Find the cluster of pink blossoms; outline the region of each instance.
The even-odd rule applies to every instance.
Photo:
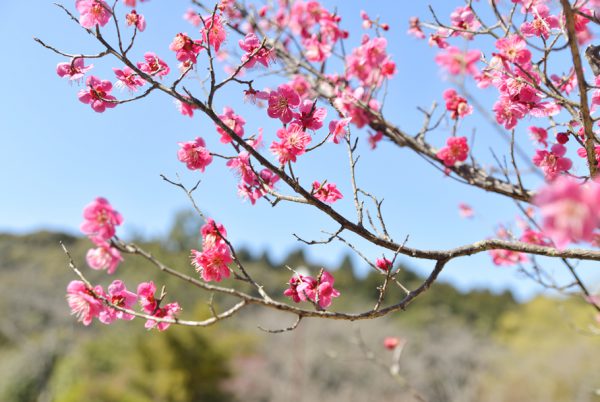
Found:
[[[120,225],[123,220],[121,214],[114,210],[108,201],[104,198],[98,197],[91,203],[86,206],[83,212],[84,220],[80,228],[83,233],[87,235],[90,239],[97,247],[89,250],[86,256],[87,263],[92,268],[98,270],[106,270],[110,274],[114,273],[118,265],[122,260],[120,253],[117,249],[110,246],[109,241],[116,233],[116,226]]]
[[[96,286],[91,289],[82,281],[75,280],[70,282],[67,288],[67,301],[71,310],[73,315],[86,326],[91,324],[93,318],[98,318],[98,320],[105,324],[109,324],[117,319],[132,320],[134,316],[123,311],[114,308],[104,303],[104,301],[123,309],[132,309],[137,299],[136,294],[128,291],[122,281],[116,280],[108,287],[108,291],[106,294],[100,285]]]
[[[324,309],[330,306],[332,302],[332,298],[338,297],[341,293],[333,287],[334,279],[332,275],[324,270],[318,279],[316,279],[311,276],[297,274],[292,277],[289,282],[289,288],[285,290],[283,294],[291,298],[296,303],[303,301],[310,300]]]
[[[572,166],[572,160],[564,156],[567,150],[565,146],[561,144],[554,144],[550,151],[544,150],[536,150],[536,153],[533,158],[534,164],[542,169],[547,181],[551,181],[556,179],[558,175],[569,170]]]
[[[181,310],[180,305],[176,302],[169,303],[161,307],[160,305],[160,301],[155,298],[156,287],[152,281],[149,282],[144,282],[139,284],[137,290],[137,295],[143,312],[149,315],[157,318],[175,320],[176,316]],[[145,328],[149,329],[156,328],[160,331],[164,331],[169,327],[171,323],[167,321],[156,321],[148,318],[145,324]]]
[[[468,104],[467,100],[463,97],[459,96],[457,92],[453,89],[448,89],[443,93],[443,97],[446,103],[446,110],[450,112],[451,119],[458,120],[458,118],[461,118],[471,114],[473,111],[473,107]]]
[[[353,50],[351,54],[346,57],[346,78],[349,80],[353,78],[358,79],[360,85],[368,88],[381,86],[384,79],[389,78],[396,72],[396,68],[395,64],[387,53],[387,39],[380,37],[370,39],[366,34],[362,39],[362,44]]]
[[[278,176],[270,170],[266,168],[257,173],[252,166],[250,162],[250,154],[246,151],[241,151],[237,157],[231,159],[227,162],[227,166],[232,169],[240,177],[240,181],[238,185],[238,192],[243,198],[247,198],[254,205],[258,199],[274,188],[275,183],[279,180]],[[255,149],[261,145],[262,137],[259,135],[251,144]],[[249,139],[247,142],[251,143]]]
[[[224,278],[229,278],[230,272],[228,265],[233,261],[230,248],[225,240],[227,233],[223,225],[216,223],[213,219],[208,219],[201,229],[202,240],[202,251],[195,250],[191,250],[191,255],[192,263],[205,281],[215,281],[219,282]]]
[[[436,156],[448,167],[452,167],[458,162],[463,162],[467,159],[469,150],[466,137],[449,137],[446,142],[446,146],[442,148],[437,152]]]

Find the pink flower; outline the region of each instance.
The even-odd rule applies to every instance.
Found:
[[[478,71],[475,65],[480,60],[481,52],[478,50],[472,50],[465,52],[453,46],[449,46],[441,52],[435,57],[435,62],[447,70],[451,75],[466,74],[470,74],[474,76],[478,74]]]
[[[568,75],[559,76],[553,73],[550,77],[552,81],[554,86],[560,91],[565,93],[569,95],[571,91],[577,87],[577,76],[572,68]]]
[[[104,292],[100,286],[96,286],[92,291],[86,287],[85,282],[75,280],[70,282],[67,288],[67,301],[71,310],[71,314],[77,316],[77,320],[88,326],[92,322],[93,318],[98,316],[103,309],[103,305],[102,301],[95,297],[94,293],[101,296]]]
[[[544,128],[532,126],[530,126],[529,129],[531,138],[538,143],[546,147],[548,146],[547,142],[547,138],[548,136],[547,132]]]
[[[97,270],[107,270],[107,274],[113,274],[119,264],[123,259],[118,249],[112,247],[105,241],[100,241],[97,248],[89,249],[86,255],[86,260],[90,268]]]
[[[176,52],[176,58],[178,61],[196,63],[197,61],[197,57],[202,48],[200,41],[195,41],[185,34],[181,33],[178,33],[173,40],[169,47],[170,50]]]
[[[104,112],[106,108],[114,108],[116,105],[116,98],[109,93],[112,91],[112,86],[111,82],[106,80],[102,81],[94,76],[89,76],[86,81],[87,89],[80,90],[78,94],[78,99],[83,103],[90,104],[93,110],[99,113]]]
[[[467,159],[469,150],[466,137],[449,137],[446,142],[446,146],[439,150],[436,156],[441,160],[442,160],[447,167],[452,167],[458,162],[463,162]]]
[[[425,35],[421,28],[420,22],[418,17],[410,17],[409,22],[409,28],[407,32],[407,34],[412,35],[419,39],[424,39]]]
[[[77,80],[83,78],[84,74],[93,68],[93,65],[85,66],[84,63],[84,58],[79,57],[73,59],[69,62],[65,62],[57,64],[56,70],[57,74],[61,77],[67,77],[71,80]]]
[[[217,14],[213,15],[208,15],[203,17],[203,24],[204,26],[201,31],[202,39],[204,43],[208,42],[210,46],[211,46],[218,52],[221,45],[224,41],[226,37],[226,32],[223,23],[222,17]]]
[[[534,17],[532,21],[525,22],[521,26],[521,32],[525,37],[536,36],[546,39],[548,38],[552,29],[557,29],[561,26],[558,17],[550,15],[548,7],[542,4],[540,4],[533,8],[533,13]]]
[[[144,54],[145,63],[139,62],[137,64],[138,68],[145,73],[149,75],[154,76],[162,77],[167,75],[170,71],[170,69],[166,63],[159,58],[153,52],[148,52]]]
[[[186,11],[186,12],[183,17],[184,19],[196,27],[200,26],[202,22],[201,18],[200,18],[199,14],[192,9],[191,8]]]
[[[380,258],[377,258],[375,262],[376,266],[383,271],[387,272],[388,271],[392,268],[392,262],[388,259],[384,257]]]
[[[156,287],[152,280],[149,282],[143,282],[138,285],[137,290],[137,295],[138,299],[143,311],[148,314],[153,314],[158,307],[158,303],[155,297]]]
[[[122,69],[112,68],[118,80],[116,84],[117,87],[126,87],[132,91],[136,91],[137,89],[145,84],[145,80],[141,79],[130,67],[126,66]]]
[[[293,119],[294,115],[292,109],[297,108],[300,104],[300,98],[296,91],[288,85],[285,84],[278,87],[277,91],[273,91],[269,94],[267,114],[272,118],[279,118],[283,124],[287,124]]]
[[[474,212],[471,206],[465,203],[460,203],[458,207],[459,207],[459,215],[463,218],[471,218],[474,216]]]
[[[98,25],[102,27],[108,23],[112,14],[111,13],[110,8],[106,2],[102,0],[77,0],[75,5],[80,14],[79,23],[85,28],[90,29]]]
[[[269,63],[274,60],[275,57],[272,49],[268,49],[264,47],[261,48],[261,43],[254,33],[248,33],[244,39],[239,40],[238,45],[239,43],[240,48],[246,52],[241,58],[241,62],[244,63],[246,68],[253,68],[257,61],[265,67],[268,67]]]
[[[373,133],[369,133],[368,141],[371,149],[373,150],[377,147],[377,143],[383,139],[383,132],[377,131],[379,132]]]
[[[379,37],[370,39],[365,35],[360,46],[354,49],[351,54],[346,57],[346,74],[347,80],[355,76],[359,81],[361,86],[368,87],[374,86],[378,87],[383,83],[383,79],[395,74],[395,65],[387,53],[387,40]]]
[[[212,218],[208,218],[205,223],[201,228],[201,234],[203,239],[202,244],[203,249],[208,249],[220,244],[226,244],[224,240],[227,236],[227,232],[222,224],[217,224]]]
[[[229,278],[230,272],[228,265],[233,261],[229,247],[222,242],[220,242],[213,246],[200,252],[196,250],[191,250],[192,265],[195,267],[197,272],[201,273],[202,277],[205,281],[214,281],[219,282],[224,278]]]
[[[521,236],[519,240],[523,242],[535,245],[549,246],[550,244],[543,234],[541,232],[534,230],[530,228],[526,228]]]
[[[114,280],[108,288],[108,292],[105,296],[109,302],[118,307],[131,310],[136,302],[137,298],[136,294],[127,290],[124,283],[120,280]],[[109,324],[118,319],[129,320],[133,320],[135,316],[116,309],[109,306],[106,306],[99,314],[99,320],[105,324]]]
[[[494,250],[490,250],[489,253],[492,257],[492,261],[495,265],[500,266],[512,266],[516,264],[522,263],[526,263],[528,260],[526,255],[522,253],[508,250],[500,249],[496,249]]]
[[[339,144],[342,138],[346,137],[347,133],[347,128],[352,118],[343,118],[340,120],[334,120],[329,123],[329,133],[331,136],[331,141],[336,144]]]
[[[145,30],[146,26],[146,21],[143,15],[139,14],[134,10],[131,11],[131,12],[126,15],[126,22],[128,26],[135,26],[138,31],[142,32]]]
[[[152,315],[157,318],[175,320],[177,315],[181,310],[181,308],[177,302],[173,302],[168,304],[161,308],[158,308]],[[170,322],[159,322],[149,319],[145,322],[145,328],[148,329],[157,328],[160,332],[168,329],[171,324]]]
[[[309,299],[318,303],[321,308],[326,308],[330,306],[333,298],[339,296],[340,292],[333,288],[334,280],[333,276],[324,270],[319,281],[310,276],[296,275],[290,279],[289,288],[284,291],[284,295],[292,298],[295,303]]]
[[[180,113],[184,116],[188,116],[192,118],[194,114],[194,110],[198,107],[191,103],[193,101],[189,100],[185,102],[184,102],[178,99],[176,101],[175,99],[175,104]],[[186,99],[190,99],[188,98],[186,97]]]
[[[600,224],[600,184],[596,182],[589,182],[583,185],[571,178],[565,176],[561,176],[540,190],[534,199],[534,203],[539,207],[543,220],[542,225],[544,234],[550,237],[555,243],[558,248],[563,248],[571,242],[586,241],[590,242],[594,240],[594,231]]]
[[[321,63],[330,57],[332,52],[332,45],[327,40],[319,39],[318,35],[313,35],[310,37],[302,40],[302,44],[304,48],[303,54],[305,55],[306,59],[312,62]]]
[[[465,6],[456,8],[450,15],[452,26],[453,27],[463,30],[472,31],[476,31],[481,25],[475,16],[469,6]],[[460,35],[469,40],[472,39],[474,34],[469,32],[465,32],[453,31],[452,36],[456,36]]]
[[[456,120],[460,117],[464,117],[472,113],[473,109],[468,103],[466,99],[458,95],[454,89],[448,89],[443,93],[443,97],[446,102],[446,109],[451,112],[450,118]]]
[[[281,143],[273,142],[270,149],[274,154],[278,156],[279,162],[283,165],[289,162],[296,162],[297,157],[304,154],[307,145],[310,143],[311,139],[310,135],[305,132],[300,125],[293,123],[286,127],[282,128],[277,131],[277,136],[281,139]]]
[[[314,181],[312,187],[312,193],[314,197],[323,202],[332,203],[344,197],[341,194],[334,183],[326,183],[322,184],[317,181]]]
[[[241,116],[235,114],[232,108],[224,107],[223,114],[218,116],[223,122],[229,128],[236,134],[241,138],[244,134],[244,126],[246,122]],[[229,143],[233,140],[225,130],[218,126],[216,126],[216,130],[221,136],[220,143]]]
[[[115,235],[115,227],[121,224],[123,220],[121,214],[114,210],[107,200],[101,197],[98,197],[91,203],[86,206],[83,211],[84,222],[82,223],[80,228],[82,232],[94,240],[105,241],[109,239]]]
[[[204,173],[206,167],[212,162],[212,156],[205,146],[205,142],[201,137],[197,137],[195,141],[181,142],[177,144],[181,147],[178,151],[177,157],[181,162],[185,163],[188,169],[193,170],[199,170]]]
[[[383,343],[384,347],[389,350],[393,350],[397,348],[400,344],[400,342],[399,338],[395,337],[385,337]]]
[[[327,114],[326,108],[320,108],[316,107],[316,101],[306,99],[300,104],[299,112],[296,116],[294,122],[302,126],[304,130],[310,129],[311,130],[318,130],[323,126],[323,122]]]
[[[562,172],[568,171],[572,166],[572,161],[568,158],[563,157],[566,152],[566,147],[560,144],[556,144],[551,147],[551,151],[549,152],[545,150],[536,150],[536,153],[533,158],[533,163],[544,171],[544,174],[547,181],[552,181]]]
[[[528,112],[528,107],[519,102],[512,101],[509,97],[501,96],[498,101],[494,104],[493,109],[496,115],[496,121],[504,126],[508,130],[509,130],[515,127],[519,119],[523,118]]]
[[[527,44],[522,38],[522,37],[516,34],[513,34],[506,37],[503,37],[497,40],[495,46],[501,52],[500,54],[504,60],[521,65],[523,67],[530,63],[531,59],[531,52],[526,48]]]

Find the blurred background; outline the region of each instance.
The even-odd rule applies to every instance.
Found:
[[[169,265],[190,274],[189,249],[199,247],[198,222],[183,192],[159,179],[160,173],[191,186],[202,179],[195,199],[206,214],[224,225],[252,274],[274,295],[280,295],[291,275],[284,265],[316,272],[322,267],[335,272],[336,286],[342,293],[332,307],[344,311],[362,311],[376,303],[379,277],[342,243],[302,248],[291,233],[318,240],[322,231],[337,229],[322,214],[300,205],[248,204],[236,196],[236,177],[218,160],[203,175],[189,171],[176,159],[177,143],[202,136],[214,151],[223,152],[212,123],[197,113],[192,120],[179,114],[171,99],[160,94],[98,114],[76,99],[82,83],[68,83],[54,74],[55,65],[66,60],[33,42],[33,35],[67,52],[92,54],[102,49],[50,1],[0,2],[0,46],[6,56],[0,66],[4,94],[0,111],[0,177],[4,190],[0,206],[0,401],[374,401],[378,400],[479,401],[600,401],[599,341],[593,310],[577,296],[558,295],[530,279],[516,268],[495,268],[487,254],[452,261],[437,284],[406,311],[375,321],[353,323],[304,320],[294,332],[268,335],[257,327],[277,329],[291,325],[291,316],[250,308],[234,318],[207,329],[171,328],[163,333],[145,331],[141,321],[83,327],[70,316],[63,292],[73,275],[57,242],[64,241],[83,268],[85,251],[92,245],[78,232],[82,207],[97,196],[106,196],[126,220],[118,235],[142,243]],[[383,210],[389,230],[397,240],[409,236],[409,247],[448,248],[491,237],[499,223],[510,225],[518,211],[511,202],[453,182],[409,152],[384,142],[370,151],[365,132],[357,131],[361,159],[357,179],[366,190],[386,199]],[[405,131],[417,130],[423,122],[415,107],[429,107],[451,84],[432,61],[437,51],[405,34],[410,15],[430,19],[426,3],[385,0],[370,3],[327,0],[324,6],[337,10],[350,34],[349,47],[361,43],[360,8],[390,24],[387,49],[397,64],[398,74],[390,83],[384,109]],[[148,20],[148,29],[138,37],[130,58],[137,60],[147,51],[154,51],[173,67],[177,64],[168,46],[178,31],[198,37],[199,33],[181,17],[190,4],[185,0],[150,0],[137,8]],[[209,314],[207,304],[210,297],[153,270],[144,261],[130,257],[118,268],[118,277],[131,285],[151,279],[167,286],[168,294],[181,303],[186,318],[201,319]],[[337,184],[343,194],[350,195],[346,150],[329,144],[328,150],[297,166],[297,173],[308,182],[326,179]],[[227,105],[246,118],[248,135],[263,128],[269,144],[277,124],[258,116],[256,106],[244,103],[239,87],[229,87],[216,101],[218,110]],[[483,116],[469,116],[461,128],[463,135],[477,134],[477,150],[493,149],[501,156],[507,153],[506,143]],[[400,258],[401,280],[413,286],[431,270],[431,264]],[[385,336],[405,341],[396,375],[390,372],[395,353],[383,347]],[[92,74],[114,81],[112,67],[121,67],[114,60],[94,60]],[[561,284],[570,280],[565,268],[540,258],[540,265]],[[594,291],[600,281],[593,264],[582,264],[577,268]],[[380,258],[384,251],[350,237],[369,259]],[[440,16],[447,16],[458,4],[441,0],[430,1]],[[196,74],[184,83],[196,91],[207,70],[201,61]],[[114,279],[86,268],[85,274],[95,283],[106,285]],[[460,218],[457,207],[462,201],[474,207],[474,219]],[[353,217],[353,203],[348,196],[334,207]],[[436,134],[441,146],[452,127],[446,121]],[[282,81],[263,76],[256,88],[273,87]],[[532,152],[525,126],[518,128],[525,150]],[[488,108],[494,101],[493,92],[482,92],[481,103]],[[226,308],[232,301],[216,297],[217,306]],[[535,189],[540,182],[527,176],[526,184]],[[235,49],[238,38],[230,37],[226,47]],[[390,291],[385,301],[397,300],[401,295]],[[74,1],[63,2],[73,11]],[[232,61],[240,57],[231,49]],[[129,96],[114,90],[118,98]]]

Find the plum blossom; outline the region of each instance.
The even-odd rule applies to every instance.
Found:
[[[190,8],[186,12],[183,17],[183,18],[194,26],[197,27],[202,23],[202,20],[197,12]]]
[[[546,39],[548,38],[552,29],[557,29],[561,26],[558,17],[551,15],[548,7],[543,4],[538,4],[533,9],[533,13],[534,17],[532,21],[524,22],[521,26],[520,31],[525,37],[536,36]]]
[[[137,290],[137,296],[142,309],[147,314],[159,318],[175,319],[177,313],[181,312],[181,308],[177,302],[167,304],[163,307],[159,307],[159,301],[155,298],[156,287],[152,281],[148,282],[139,283]],[[159,322],[149,319],[145,323],[145,329],[151,329],[156,327],[160,331],[164,331],[172,324],[168,322]]]
[[[132,309],[137,300],[137,295],[134,293],[127,290],[125,284],[120,280],[115,280],[108,286],[106,297],[107,301],[118,307],[126,309]],[[109,324],[118,319],[128,320],[133,320],[135,316],[108,306],[106,306],[99,314],[98,319],[105,324]]]
[[[409,22],[409,28],[407,32],[408,34],[413,36],[419,39],[424,39],[425,35],[421,27],[420,22],[418,17],[410,17]]]
[[[144,54],[145,63],[139,62],[137,64],[138,68],[145,73],[152,76],[156,76],[161,77],[165,76],[169,74],[170,70],[169,66],[155,54],[151,52],[148,52]]]
[[[123,2],[126,6],[131,7],[136,7],[137,0],[123,0]],[[148,1],[146,0],[139,0],[142,2]]]
[[[202,48],[200,41],[196,41],[191,39],[187,34],[182,33],[178,33],[170,44],[169,49],[176,52],[176,58],[178,61],[196,63],[197,61],[197,57]]]
[[[296,114],[294,122],[302,126],[304,130],[310,129],[311,130],[318,130],[323,126],[323,122],[327,114],[327,110],[323,108],[316,107],[316,101],[305,99],[301,104],[299,108],[299,113]]]
[[[134,70],[127,66],[123,67],[123,69],[113,68],[115,75],[118,80],[116,84],[117,87],[125,87],[132,91],[136,91],[137,89],[145,84],[145,80],[139,77],[139,76]]]
[[[549,146],[548,145],[547,141],[548,135],[547,130],[544,130],[546,129],[540,127],[530,126],[529,129],[530,134],[531,138],[539,144],[544,146],[545,147]]]
[[[283,124],[289,123],[294,117],[293,109],[297,108],[300,104],[300,97],[294,89],[288,85],[285,84],[278,87],[277,91],[271,91],[268,98],[268,105],[267,114],[272,118],[279,118]]]
[[[463,162],[467,159],[469,150],[466,137],[449,137],[446,142],[446,146],[439,150],[436,155],[440,160],[442,160],[447,167],[452,167],[458,162]]]
[[[339,144],[342,138],[346,137],[347,133],[347,128],[352,118],[343,118],[339,120],[332,120],[329,124],[329,133],[331,137],[331,141],[336,144]]]
[[[208,15],[203,17],[201,21],[202,21],[203,27],[201,31],[203,44],[207,42],[214,48],[216,52],[218,52],[222,43],[223,43],[226,37],[226,33],[224,25],[224,20],[220,15],[216,14],[214,15]]]
[[[372,150],[373,150],[377,147],[377,143],[381,141],[383,138],[383,132],[379,131],[375,133],[369,133],[368,140],[369,145]]]
[[[480,50],[470,50],[465,52],[454,46],[449,46],[438,54],[435,58],[436,63],[448,71],[450,75],[469,74],[475,76],[478,72],[476,65],[480,58],[481,54]]]
[[[475,16],[470,7],[466,6],[456,8],[450,15],[452,27],[467,31],[476,31],[481,25]],[[452,36],[457,36],[459,35],[469,40],[473,38],[474,34],[470,32],[452,31]]]
[[[377,258],[375,262],[376,266],[383,271],[387,272],[388,271],[392,268],[392,261],[391,261],[385,257],[381,257],[383,258]]]
[[[572,166],[572,161],[564,156],[567,150],[562,144],[556,144],[551,147],[550,152],[543,150],[536,150],[536,153],[533,158],[533,163],[542,169],[547,181],[552,181],[562,172],[568,171]]]
[[[248,33],[244,39],[240,39],[238,43],[241,49],[247,52],[241,57],[241,62],[244,63],[246,68],[253,68],[257,62],[261,64],[265,67],[268,67],[269,63],[273,61],[275,57],[272,49],[268,49],[265,47],[261,47],[261,43],[254,33]]]
[[[246,122],[241,116],[235,114],[232,108],[225,106],[222,114],[218,116],[222,121],[225,125],[231,129],[234,133],[240,137],[244,136],[244,126]],[[219,126],[216,126],[216,130],[221,136],[220,143],[229,143],[233,140],[228,133],[224,129]]]
[[[167,304],[163,307],[157,309],[152,315],[157,318],[175,320],[177,315],[181,310],[180,306],[177,302],[173,302]],[[145,328],[148,329],[157,328],[160,332],[168,329],[171,324],[170,322],[165,322],[163,321],[159,322],[149,319],[145,322]]]
[[[108,23],[112,15],[110,7],[104,0],[77,0],[75,6],[80,13],[79,23],[85,28],[90,29],[98,25],[102,27]]]
[[[351,54],[346,57],[346,78],[349,79],[356,77],[362,86],[367,87],[373,86],[378,87],[383,83],[383,79],[391,77],[396,71],[395,64],[387,53],[387,39],[379,37],[370,39],[366,34],[362,40],[362,44],[353,50]]]
[[[471,114],[473,111],[473,107],[467,103],[467,100],[463,97],[459,96],[454,89],[448,89],[443,93],[443,97],[446,102],[446,108],[450,113],[450,118],[456,120],[460,117],[464,117]]]
[[[187,168],[191,170],[199,170],[204,173],[206,167],[212,162],[212,156],[206,147],[205,142],[201,137],[197,137],[194,141],[183,142],[177,143],[181,147],[178,151],[177,157],[181,162],[185,163]]]
[[[465,203],[460,203],[458,207],[459,209],[459,215],[463,218],[471,218],[474,216],[474,212],[471,206]]]
[[[334,183],[324,183],[322,184],[315,180],[312,185],[312,193],[314,197],[323,202],[332,203],[344,197],[342,195]]]
[[[67,77],[71,80],[78,80],[83,78],[84,74],[93,68],[93,64],[86,66],[84,64],[84,58],[78,57],[68,62],[59,63],[56,68],[56,71],[59,77]]]
[[[142,32],[145,30],[146,26],[146,21],[144,16],[140,14],[137,13],[136,10],[132,10],[131,12],[126,15],[126,22],[128,26],[135,26],[138,31]]]
[[[201,252],[196,250],[192,250],[192,264],[196,269],[197,272],[201,273],[202,277],[205,281],[214,281],[219,282],[224,278],[229,278],[230,274],[230,270],[228,266],[233,261],[229,247],[222,242],[220,242],[212,247],[205,249]]]
[[[294,302],[306,301],[307,299],[319,304],[320,307],[324,309],[331,305],[332,299],[339,296],[340,292],[333,287],[334,279],[332,275],[327,271],[323,271],[318,280],[310,276],[306,276],[297,274],[292,277],[289,282],[289,288],[284,291],[284,295],[292,298]]]
[[[400,339],[396,337],[385,337],[383,343],[384,347],[389,350],[393,350],[397,348],[401,343]]]
[[[105,241],[109,239],[115,235],[115,227],[121,224],[123,221],[121,214],[115,210],[105,198],[99,197],[84,208],[83,213],[84,221],[81,225],[80,228],[83,233],[89,236],[92,240]]]
[[[496,48],[500,51],[500,57],[504,60],[508,61],[512,63],[516,63],[524,67],[530,63],[531,59],[531,52],[527,49],[527,45],[524,39],[520,35],[512,34],[511,35],[498,39],[495,44]]]
[[[152,280],[151,282],[144,282],[139,284],[137,288],[137,295],[141,306],[143,311],[148,314],[152,314],[156,310],[158,306],[158,302],[155,298],[156,287]]]
[[[188,116],[192,118],[194,114],[194,110],[198,107],[190,102],[192,101],[190,99],[186,97],[187,102],[186,100],[185,102],[180,100],[179,99],[175,100],[175,104],[179,112],[184,116]]]
[[[119,264],[123,259],[120,253],[116,248],[112,247],[105,241],[99,241],[96,248],[93,248],[87,251],[86,260],[90,268],[97,270],[106,270],[108,274],[113,274]]]
[[[540,190],[534,199],[534,204],[539,207],[542,218],[543,233],[552,239],[558,248],[563,248],[571,242],[585,241],[590,242],[594,240],[594,232],[600,224],[600,184],[594,180],[583,185],[571,177],[561,176]]]
[[[82,103],[89,104],[93,110],[99,113],[104,112],[108,108],[114,108],[116,105],[116,98],[109,93],[112,91],[112,83],[107,80],[101,80],[94,76],[89,76],[86,81],[87,89],[81,89],[78,94],[78,98]]]
[[[101,300],[96,297],[96,295],[100,296],[104,293],[101,287],[97,286],[90,290],[83,281],[73,280],[67,285],[67,301],[71,310],[71,314],[76,315],[78,321],[82,322],[86,326],[90,325],[94,317],[97,317],[103,309],[103,304]]]
[[[304,153],[308,144],[310,143],[311,139],[310,135],[303,130],[301,126],[295,123],[292,123],[286,127],[282,128],[277,131],[277,137],[281,139],[281,142],[273,142],[270,149],[273,153],[278,156],[279,162],[283,165],[289,162],[296,162],[297,157]]]

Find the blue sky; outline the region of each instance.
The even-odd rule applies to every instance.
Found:
[[[23,233],[41,229],[63,230],[76,233],[81,219],[81,208],[99,194],[107,198],[126,217],[122,233],[143,233],[148,236],[165,234],[175,212],[190,206],[182,191],[163,182],[158,175],[179,176],[189,185],[202,178],[196,197],[205,213],[224,223],[234,244],[246,246],[256,251],[268,250],[280,258],[299,245],[292,232],[310,240],[322,237],[321,231],[337,229],[323,214],[302,205],[283,204],[275,208],[262,201],[253,207],[236,196],[236,179],[219,160],[212,164],[204,175],[189,171],[176,159],[177,143],[202,136],[216,152],[231,153],[219,144],[213,124],[198,113],[192,120],[179,114],[170,98],[160,94],[98,114],[76,99],[80,86],[61,79],[53,72],[57,63],[66,60],[33,42],[33,35],[67,52],[95,53],[101,50],[98,44],[49,0],[38,0],[34,8],[30,2],[1,2],[0,46],[5,56],[0,66],[4,95],[0,115],[0,179],[5,190],[0,211],[0,231]],[[409,246],[427,248],[450,248],[491,236],[497,222],[511,222],[518,211],[510,201],[452,182],[409,151],[384,143],[375,151],[368,150],[365,131],[361,135],[357,181],[367,190],[385,199],[384,210],[389,229],[398,242],[409,235]],[[430,20],[425,2],[386,1],[369,2],[367,10],[372,17],[382,15],[392,27],[388,34],[389,51],[398,67],[398,75],[391,81],[384,111],[400,128],[413,132],[423,123],[416,106],[429,107],[433,99],[440,102],[443,90],[451,86],[433,62],[436,50],[405,34],[409,16],[418,15]],[[151,0],[138,9],[148,20],[148,29],[141,34],[130,57],[137,60],[147,51],[154,51],[175,68],[176,62],[168,46],[175,34],[182,31],[198,38],[198,32],[181,18],[189,3],[184,0]],[[516,269],[494,267],[486,254],[451,261],[441,277],[464,289],[483,287],[495,290],[512,289],[521,297],[528,297],[541,289],[516,273]],[[345,149],[329,144],[313,157],[298,164],[297,171],[305,183],[326,179],[337,184],[347,197],[334,207],[353,217]],[[226,104],[245,117],[247,134],[263,128],[269,144],[277,127],[262,110],[243,102],[240,87],[230,87],[216,101],[218,111]],[[477,135],[476,145],[485,160],[492,161],[487,147],[502,155],[507,152],[505,144],[483,118],[470,116],[461,128],[463,136]],[[325,1],[330,9],[336,7],[351,35],[349,45],[359,43],[361,35],[359,11],[367,2]],[[333,265],[348,249],[342,244],[312,247],[307,251],[312,260]],[[93,75],[113,80],[112,67],[121,67],[115,59],[93,60]],[[473,205],[477,215],[474,220],[462,220],[456,208],[461,201]],[[452,8],[446,0],[430,1],[441,17],[447,18]],[[351,237],[370,259],[381,255],[382,251]],[[424,274],[431,268],[431,263],[404,259],[406,263]],[[440,146],[450,130],[444,125],[430,137]],[[489,106],[494,102],[494,90],[480,93],[482,104]],[[531,148],[524,124],[516,132],[530,152]],[[184,82],[187,87],[201,95],[197,79]],[[271,78],[258,81],[257,88],[276,85]],[[598,281],[589,267],[582,265],[585,277]],[[122,98],[129,94],[115,90],[114,94]],[[74,1],[65,1],[65,5],[74,10]],[[560,267],[554,266],[559,276],[565,278]],[[231,37],[229,45],[236,45],[237,38]],[[203,78],[205,71],[199,68],[198,77]],[[330,110],[327,122],[333,117]]]

